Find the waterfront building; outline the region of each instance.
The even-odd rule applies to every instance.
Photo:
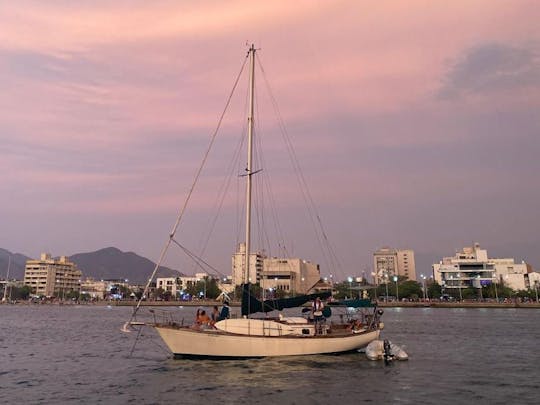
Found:
[[[196,274],[192,276],[168,277],[160,277],[156,278],[156,288],[159,289],[160,288],[165,291],[169,291],[172,298],[178,297],[179,294],[183,294],[188,288],[195,285],[199,282],[208,279],[209,277],[214,278],[210,276],[206,272],[196,273]]]
[[[80,292],[80,286],[82,273],[77,267],[75,263],[69,261],[66,256],[62,256],[57,260],[53,258],[50,253],[42,253],[39,260],[28,260],[25,267],[24,284],[30,286],[33,295],[51,297],[64,298],[66,294],[72,291]]]
[[[180,288],[179,287],[179,280],[175,277],[159,277],[157,278],[156,279],[156,287],[157,289],[161,289],[164,291],[168,291],[173,298],[177,297],[177,293],[182,289]]]
[[[245,279],[244,275],[245,271],[245,256],[246,248],[245,243],[239,243],[237,250],[232,257],[232,283],[237,286],[242,284]],[[250,253],[249,258],[249,281],[252,283],[256,283],[260,282],[261,275],[263,268],[263,261],[265,257],[264,253],[259,252],[255,253]]]
[[[306,294],[320,279],[320,270],[319,265],[299,258],[265,258],[263,261],[263,269],[260,275],[260,287],[266,290],[282,290],[289,294]]]
[[[514,290],[529,289],[530,285],[528,274],[532,271],[531,266],[524,262],[518,263],[512,258],[489,258],[486,250],[480,248],[480,244],[476,243],[471,247],[464,247],[461,252],[457,252],[453,257],[445,257],[438,263],[432,265],[434,280],[446,289],[457,290],[468,288],[478,288],[486,286],[492,283],[503,283]]]
[[[198,282],[203,281],[210,277],[208,273],[204,272],[199,272],[201,273],[195,273],[195,275],[191,276],[181,276],[176,278],[177,282],[177,289],[180,291],[186,290],[188,287],[196,285]]]
[[[384,247],[373,253],[373,267],[374,271],[373,276],[376,284],[391,282],[394,276],[400,276],[405,278],[408,280],[416,280],[416,275],[414,251],[409,249],[396,249],[388,247]]]
[[[103,299],[106,297],[109,283],[103,280],[96,280],[89,277],[81,282],[81,294],[86,294],[94,299]]]

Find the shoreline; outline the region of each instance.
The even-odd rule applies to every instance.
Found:
[[[499,303],[491,302],[387,302],[378,302],[377,306],[381,308],[493,308],[504,309],[525,308],[540,309],[540,303],[534,302],[523,303],[521,302]],[[133,307],[137,306],[137,301],[111,301],[87,302],[44,302],[38,303],[26,302],[4,303],[0,303],[0,306],[7,306],[11,305],[18,306],[26,305],[29,306],[50,305],[71,307],[72,306],[106,306]],[[209,301],[142,301],[140,307],[204,307],[221,306],[223,302],[207,300]],[[241,307],[240,302],[232,302],[228,305],[231,307]]]
[[[534,302],[525,303],[521,302],[500,303],[492,302],[402,302],[398,303],[390,302],[389,303],[379,302],[377,306],[384,308],[408,308],[413,307],[436,308],[540,308],[540,303]]]

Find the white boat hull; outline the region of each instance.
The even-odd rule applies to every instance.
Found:
[[[155,325],[154,327],[173,354],[191,356],[230,357],[261,357],[284,356],[307,355],[353,351],[364,347],[372,341],[378,339],[380,331],[376,330],[360,333],[335,336],[327,335],[311,337],[297,336],[254,336],[226,333],[214,330],[196,330],[185,327],[176,327]]]

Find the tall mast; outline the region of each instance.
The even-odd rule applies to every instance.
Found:
[[[251,233],[252,180],[252,163],[253,141],[254,109],[254,87],[255,65],[255,48],[253,43],[249,49],[250,61],[249,99],[248,132],[248,150],[246,174],[247,181],[246,192],[246,231],[245,254],[245,266],[244,283],[249,283],[250,265]]]

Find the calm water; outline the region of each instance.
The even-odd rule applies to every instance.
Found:
[[[169,355],[161,341],[150,328],[143,333],[136,346],[132,358],[128,356],[137,334],[120,333],[120,328],[131,312],[131,308],[75,306],[0,306],[0,403],[50,403],[54,404],[87,403],[123,404],[128,402],[147,404],[180,403],[184,404],[207,403],[353,404],[361,402],[409,404],[540,404],[540,356],[538,350],[538,338],[540,334],[540,309],[431,309],[427,308],[387,309],[383,317],[386,326],[383,336],[405,347],[410,357],[409,362],[396,362],[390,366],[366,360],[363,354],[354,354],[229,361],[173,360]],[[191,319],[194,308],[178,309]]]

